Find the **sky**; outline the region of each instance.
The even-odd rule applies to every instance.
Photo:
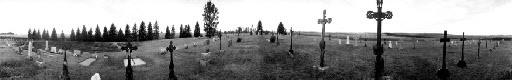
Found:
[[[28,29],[49,29],[56,28],[57,32],[71,33],[71,29],[81,28],[84,24],[87,28],[95,28],[98,24],[101,28],[106,26],[109,28],[111,24],[115,24],[117,28],[124,29],[127,24],[131,27],[135,24],[139,25],[143,21],[147,24],[157,21],[160,27],[160,31],[164,31],[167,26],[172,27],[173,24],[177,30],[180,24],[190,24],[192,27],[197,21],[203,29],[203,8],[208,0],[0,0],[0,33],[13,32],[16,34],[27,34]],[[262,21],[263,29],[271,31],[276,30],[279,23],[282,22],[284,26],[288,31],[290,27],[297,31],[322,31],[322,25],[317,23],[318,19],[322,18],[322,11],[327,10],[326,18],[332,18],[332,23],[326,25],[326,32],[348,32],[352,33],[369,32],[376,32],[377,21],[366,18],[366,11],[376,11],[376,0],[210,0],[216,5],[219,10],[219,20],[218,28],[222,30],[233,30],[237,27],[256,27],[258,21]],[[392,19],[387,19],[382,22],[382,32],[425,33],[442,33],[445,29],[450,34],[462,34],[463,31],[467,35],[507,35],[512,34],[510,20],[512,16],[504,16],[510,15],[512,8],[511,0],[384,0],[383,5],[383,11],[392,11],[394,15]]]

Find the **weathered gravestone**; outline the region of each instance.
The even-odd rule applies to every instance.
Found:
[[[73,52],[73,56],[78,57],[76,56],[80,56],[81,52],[80,50],[74,50]]]
[[[51,47],[51,48],[50,52],[53,53],[57,53],[57,48],[55,47]]]

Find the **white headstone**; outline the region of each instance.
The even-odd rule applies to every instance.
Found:
[[[391,42],[393,41],[389,41],[389,48],[392,48],[392,43]]]
[[[398,41],[395,41],[395,45],[398,45]]]
[[[417,39],[416,42],[419,42]]]
[[[51,48],[50,52],[53,53],[57,53],[57,48],[55,47],[51,47]]]
[[[32,45],[32,41],[29,42],[28,51],[28,56],[27,56],[29,59],[32,54],[31,51],[32,53],[32,47],[33,49]]]
[[[342,44],[342,42],[340,38],[339,40],[339,44]]]
[[[48,51],[49,50],[48,45],[48,41],[46,41],[45,51]]]
[[[100,75],[99,73],[95,73],[91,78],[91,80],[101,80]]]
[[[81,51],[79,50],[74,50],[73,52],[73,56],[77,56],[80,55]]]
[[[356,38],[354,39],[355,45],[356,46],[358,46],[358,41],[357,43],[358,38]]]
[[[347,37],[346,44],[350,44],[350,41],[349,43],[350,39],[348,35]]]

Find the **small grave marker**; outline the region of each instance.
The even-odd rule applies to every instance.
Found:
[[[348,35],[347,38],[346,43],[347,45],[350,44],[350,39]]]

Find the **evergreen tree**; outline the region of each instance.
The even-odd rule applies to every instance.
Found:
[[[82,37],[81,41],[88,41],[89,40],[88,37],[88,33],[86,28],[84,24],[82,30],[81,35],[81,39]]]
[[[87,35],[88,41],[90,41],[91,42],[95,40],[92,29],[91,27],[87,33]]]
[[[38,35],[36,35],[36,39],[42,39],[41,33],[39,29],[38,30],[36,34]]]
[[[112,22],[110,29],[109,28],[109,32],[108,36],[111,37],[109,41],[117,41],[118,38],[115,38],[119,35],[117,35],[117,31],[115,26]]]
[[[181,23],[180,28],[179,38],[183,38],[184,34],[183,35],[184,30],[183,29],[183,25]]]
[[[57,34],[55,29],[54,27],[52,31],[51,38],[52,40],[57,41],[58,37],[57,39]]]
[[[50,30],[45,30],[45,37],[46,39],[44,40],[50,40],[49,31]]]
[[[159,39],[159,32],[160,34],[159,27],[157,21],[155,21],[154,28],[153,27],[154,31],[154,39]]]
[[[63,29],[61,32],[60,39],[61,41],[65,41],[65,34],[63,33]]]
[[[153,28],[151,22],[149,22],[148,27],[148,31],[147,29],[148,33],[146,37],[147,37],[147,40],[153,40],[154,38]]]
[[[280,22],[277,29],[277,33],[279,34],[286,35],[286,29],[285,29],[283,24],[281,23],[283,22]]]
[[[117,40],[117,42],[124,41],[127,39],[124,37],[124,34],[121,28],[120,28],[117,34],[119,36],[116,36]]]
[[[174,25],[172,25],[170,38],[173,39],[175,36],[175,30]]]
[[[200,32],[200,28],[198,23],[197,21],[195,26],[194,33],[194,37],[200,37],[201,36]]]
[[[111,37],[109,36],[109,32],[106,26],[104,26],[102,37],[102,41],[105,42],[110,41]]]
[[[170,39],[171,37],[169,36],[171,36],[169,28],[169,26],[166,27],[165,39]]]
[[[33,39],[32,36],[32,31],[29,27],[28,36],[27,34],[28,39]]]
[[[33,40],[34,39],[37,39],[37,33],[35,28],[34,28],[31,36]]]
[[[140,25],[139,32],[138,31],[139,35],[138,33],[139,37],[138,35],[140,41],[145,41],[146,39],[147,34],[146,36],[147,32],[146,31],[146,26],[144,22],[142,21]]]
[[[99,42],[97,41],[102,41],[102,39],[101,34],[102,36],[101,31],[98,25],[97,26],[95,31],[94,40],[94,41]]]
[[[80,31],[80,29],[78,27],[75,35],[75,41],[82,41],[82,37]]]
[[[45,33],[46,35],[46,29],[43,29],[42,35],[42,39],[45,40],[47,40]]]
[[[205,36],[209,38],[213,37],[213,35],[214,37],[216,32],[217,26],[219,24],[218,19],[219,18],[218,13],[219,13],[217,7],[210,1],[208,1],[204,7],[204,13],[202,14],[204,23],[204,28],[203,28],[206,34]]]
[[[73,29],[71,30],[70,39],[71,41],[75,41],[76,40],[75,37],[76,39],[75,35],[76,37],[74,30]]]
[[[186,28],[186,33],[187,37],[186,35],[187,38],[192,37],[191,28],[190,30],[190,25],[187,25]]]
[[[139,37],[138,39],[138,32],[137,28],[136,23],[135,23],[132,29],[132,35],[131,35],[133,40],[134,40],[138,41]]]
[[[259,30],[259,34],[262,35],[263,35],[263,33],[262,24],[260,20],[258,23],[257,29],[257,33]]]
[[[131,35],[130,31],[131,33],[129,25],[127,24],[125,28],[125,33],[124,38],[126,38],[122,40],[127,40],[129,37],[130,39],[133,38],[129,35]]]

